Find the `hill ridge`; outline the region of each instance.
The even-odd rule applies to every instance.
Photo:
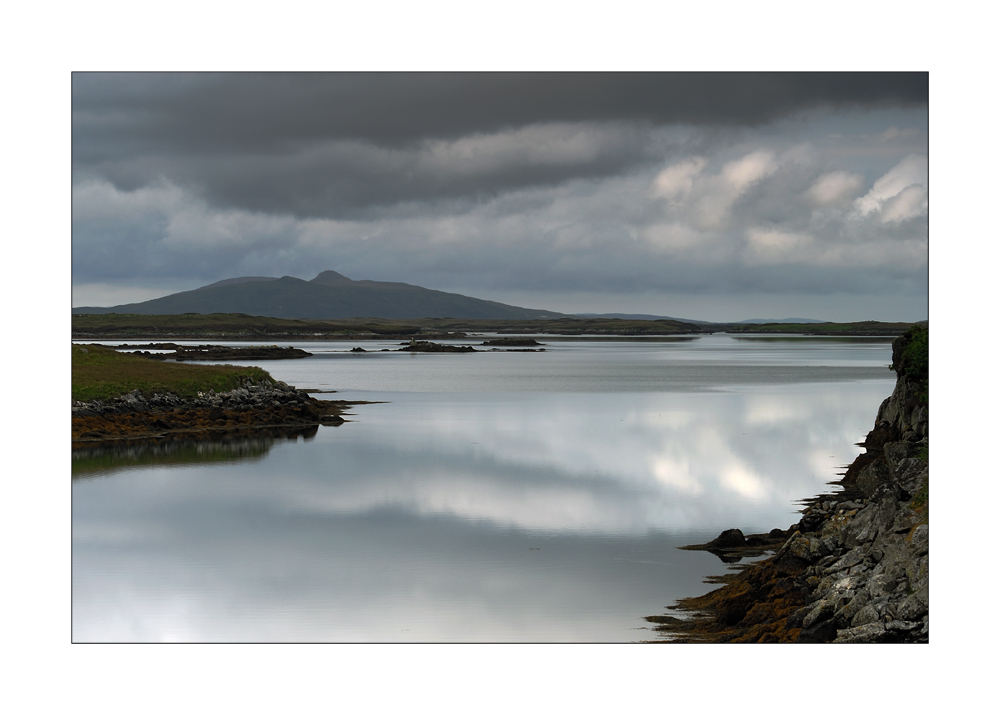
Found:
[[[105,307],[88,306],[73,308],[73,314],[132,313],[138,314],[241,313],[266,317],[308,319],[375,318],[403,319],[428,318],[491,319],[522,319],[564,317],[560,313],[510,305],[398,282],[356,281],[331,270],[325,270],[309,281],[288,275],[280,278],[249,276],[223,280],[195,289],[141,302]]]

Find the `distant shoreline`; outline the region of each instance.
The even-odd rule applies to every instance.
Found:
[[[147,315],[106,313],[102,314],[73,314],[72,319],[72,338],[78,340],[229,340],[250,341],[401,340],[407,339],[434,340],[465,339],[469,333],[536,335],[556,335],[578,337],[618,336],[623,337],[693,337],[716,333],[759,335],[778,334],[828,336],[897,336],[909,329],[914,323],[867,321],[851,323],[766,324],[706,323],[696,324],[673,320],[631,320],[612,318],[571,318],[502,320],[437,318],[392,319],[364,318],[329,320],[301,320],[232,314]]]

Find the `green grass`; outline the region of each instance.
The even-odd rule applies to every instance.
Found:
[[[185,399],[210,390],[221,392],[236,388],[245,380],[256,382],[270,378],[269,372],[257,367],[245,367],[183,364],[158,361],[113,350],[102,346],[73,344],[72,349],[72,400],[111,399],[138,389],[143,394],[149,396],[156,393],[172,393]]]
[[[929,331],[927,323],[914,326],[901,336],[900,345],[893,350],[893,367],[899,374],[911,379],[919,381],[927,381],[929,371]]]

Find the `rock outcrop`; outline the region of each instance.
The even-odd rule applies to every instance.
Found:
[[[313,354],[294,347],[264,346],[256,346],[234,347],[214,345],[201,345],[189,346],[172,343],[156,343],[142,346],[119,345],[114,348],[123,351],[135,348],[131,353],[158,360],[195,361],[240,360],[276,360],[295,359],[308,357]],[[169,353],[151,353],[150,350],[173,350]]]
[[[145,396],[137,390],[108,401],[72,402],[72,433],[74,443],[158,437],[170,434],[248,429],[259,427],[315,425],[335,425],[343,423],[342,413],[351,403],[319,400],[280,381],[267,380],[257,383],[246,383],[231,391],[199,393],[195,398],[184,399],[172,394],[157,394]]]
[[[851,464],[840,483],[844,491],[810,499],[800,521],[789,528],[790,536],[772,557],[744,568],[739,573],[718,579],[726,585],[702,597],[683,599],[674,609],[693,614],[686,620],[656,616],[646,619],[672,640],[722,642],[833,642],[838,643],[927,642],[929,638],[929,449],[927,353],[927,324],[918,324],[893,343],[893,367],[898,374],[894,392],[881,404],[874,427],[862,444],[866,450]],[[740,548],[733,529],[703,547]]]

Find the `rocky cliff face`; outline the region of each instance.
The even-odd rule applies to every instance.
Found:
[[[799,521],[784,532],[790,535],[774,556],[749,567],[723,580],[727,585],[702,597],[683,599],[674,609],[694,613],[687,621],[664,616],[647,618],[662,632],[685,641],[741,642],[927,642],[929,638],[929,431],[928,419],[927,324],[915,326],[893,343],[893,367],[898,374],[894,392],[880,406],[874,428],[864,440],[865,451],[851,464],[840,483],[844,491],[813,498]]]
[[[807,543],[811,553],[814,540],[827,543],[830,553],[814,561],[806,570],[806,584],[812,587],[811,603],[791,616],[788,627],[803,626],[798,640],[843,642],[928,641],[929,625],[929,446],[927,358],[927,326],[918,326],[896,340],[893,347],[893,365],[897,372],[897,383],[892,395],[881,404],[874,428],[863,443],[867,451],[849,469],[842,483],[846,492],[861,495],[857,510],[841,505],[836,514],[828,514],[815,534],[793,536],[783,549],[801,554]]]

